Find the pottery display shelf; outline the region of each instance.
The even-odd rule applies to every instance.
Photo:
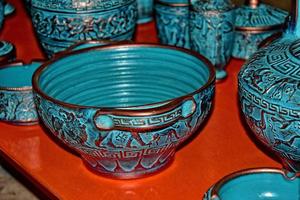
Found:
[[[39,190],[52,199],[78,199],[82,200],[89,199],[117,200],[158,199],[171,199],[175,200],[188,199],[192,200],[201,199],[205,191],[214,183],[227,174],[241,169],[257,167],[281,167],[279,163],[264,153],[249,138],[251,134],[240,115],[240,109],[237,96],[237,75],[243,62],[239,60],[232,60],[227,68],[229,77],[224,81],[217,84],[215,101],[212,113],[209,119],[196,136],[177,151],[175,160],[172,165],[161,173],[143,179],[129,180],[113,180],[98,176],[87,170],[79,157],[71,152],[66,150],[52,139],[40,125],[30,126],[16,126],[0,122],[0,155],[10,166],[18,171]],[[24,5],[18,0],[9,0],[17,8],[14,16],[8,17],[0,34],[0,38],[14,43],[17,49],[17,58],[22,59],[28,62],[33,58],[43,58],[36,39],[35,39],[29,17],[26,13]],[[137,41],[142,42],[157,42],[155,26],[153,22],[138,26]]]

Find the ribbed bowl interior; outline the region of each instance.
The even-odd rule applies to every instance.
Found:
[[[66,103],[75,104],[85,106],[114,107],[120,107],[137,106],[156,103],[180,97],[191,93],[197,90],[207,83],[211,74],[210,70],[206,63],[200,59],[186,52],[172,48],[147,45],[122,45],[110,47],[90,49],[86,51],[82,51],[60,58],[43,68],[38,77],[38,86],[43,93],[53,98]]]

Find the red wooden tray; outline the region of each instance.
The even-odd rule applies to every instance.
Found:
[[[39,125],[31,126],[15,126],[0,122],[0,149],[1,157],[8,162],[10,166],[16,169],[51,198],[88,200],[95,199],[109,200],[162,199],[166,200],[171,199],[197,200],[201,199],[205,191],[215,182],[228,173],[242,169],[256,167],[280,167],[280,164],[261,151],[251,139],[251,134],[240,115],[237,94],[237,74],[243,62],[238,60],[232,60],[228,67],[229,77],[223,82],[217,84],[215,102],[213,111],[208,121],[203,127],[195,138],[177,152],[174,163],[162,173],[143,179],[121,181],[108,179],[94,174],[87,170],[79,157],[67,151],[53,141]],[[9,0],[16,8],[16,14],[5,19],[4,27],[1,31],[0,38],[14,43],[17,48],[17,57],[27,62],[35,58],[43,58],[33,31],[31,23],[24,6],[20,0]],[[154,22],[138,26],[136,40],[140,42],[157,42]]]

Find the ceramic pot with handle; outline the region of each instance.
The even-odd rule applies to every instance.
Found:
[[[149,44],[120,44],[107,46],[86,48],[55,57],[36,71],[33,78],[33,85],[38,113],[45,125],[55,137],[80,154],[85,164],[96,173],[113,178],[124,179],[143,177],[163,170],[172,163],[177,147],[194,133],[207,117],[212,105],[212,100],[214,93],[214,84],[215,74],[209,61],[202,56],[186,50],[173,47]]]

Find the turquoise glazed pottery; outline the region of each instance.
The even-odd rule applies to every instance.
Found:
[[[45,125],[57,138],[80,154],[86,166],[93,171],[107,177],[122,179],[138,178],[158,172],[169,166],[174,158],[176,147],[192,135],[205,119],[211,108],[214,91],[214,72],[209,62],[204,57],[185,50],[173,47],[145,44],[125,44],[89,48],[75,51],[63,56],[55,58],[38,69],[33,78],[33,85],[38,113]]]
[[[216,77],[218,80],[223,79],[228,75],[224,69],[228,62],[231,56],[234,38],[234,24],[235,16],[234,9],[233,5],[230,0],[191,0],[190,22],[190,26],[191,48],[197,52],[207,57],[212,63],[215,67],[216,71]]]
[[[151,21],[153,19],[152,15],[153,11],[153,0],[137,0],[138,6],[138,19],[137,23],[140,24],[146,23]]]
[[[41,64],[40,62],[34,62],[30,64],[24,64],[21,62],[18,61],[0,66],[0,121],[3,121],[15,124],[22,125],[29,125],[33,124],[38,123],[38,117],[33,99],[32,86],[31,80],[34,72]]]
[[[190,47],[189,21],[189,0],[155,0],[155,7],[156,27],[158,32],[158,36],[160,43],[189,49]]]
[[[231,174],[223,178],[219,181],[207,191],[202,200],[268,200],[299,200],[300,198],[299,188],[300,178],[297,178],[293,180],[287,180],[284,176],[283,171],[273,168],[259,168],[255,169],[250,169],[237,172]]]
[[[137,19],[137,4],[136,0],[121,0],[109,1],[95,0],[85,1],[63,0],[31,0],[31,10],[32,22],[40,42],[47,55],[51,57],[55,53],[62,51],[76,42],[83,40],[108,39],[114,41],[130,40],[132,37],[134,32]]]
[[[243,59],[248,59],[250,55],[257,51],[259,44],[265,39],[270,36],[274,34],[282,31],[283,25],[287,16],[288,16],[288,12],[285,11],[260,2],[259,0],[246,0],[244,5],[235,9],[236,18],[235,23],[235,30],[234,45],[232,55],[233,57]]]
[[[15,59],[15,51],[16,53],[14,45],[12,43],[5,41],[1,41],[0,39],[0,65],[6,63],[7,63]]]
[[[299,127],[300,121],[300,56],[299,52],[300,42],[300,22],[297,17],[296,13],[289,23],[288,29],[283,34],[281,38],[277,39],[266,47],[262,48],[252,55],[242,68],[239,74],[239,94],[242,110],[249,126],[258,138],[283,160],[284,166],[290,171],[298,173],[300,170],[300,129]]]

